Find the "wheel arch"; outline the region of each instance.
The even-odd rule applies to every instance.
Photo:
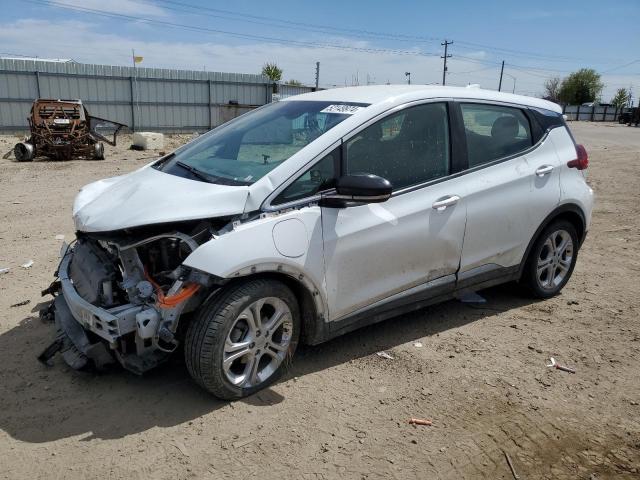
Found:
[[[531,250],[536,241],[544,229],[553,222],[560,219],[569,221],[575,228],[578,234],[579,246],[581,246],[586,236],[586,221],[584,212],[576,203],[562,204],[552,211],[543,221],[537,229],[528,244],[521,262],[519,271],[518,278],[522,276]]]
[[[227,286],[246,282],[257,279],[266,279],[280,281],[291,289],[298,301],[301,317],[301,327],[300,338],[302,343],[315,344],[321,342],[324,335],[324,327],[327,316],[327,309],[321,291],[309,277],[288,265],[278,264],[266,264],[262,265],[255,265],[248,269],[240,270],[227,278],[225,284],[213,294],[218,295],[224,291]]]

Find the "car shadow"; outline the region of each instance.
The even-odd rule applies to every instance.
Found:
[[[158,427],[169,427],[188,422],[227,406],[229,402],[219,400],[204,391],[191,381],[181,355],[176,355],[166,364],[140,377],[121,370],[99,375],[71,370],[59,357],[53,367],[46,367],[35,359],[51,341],[54,334],[52,326],[42,323],[35,314],[20,321],[18,326],[0,335],[0,376],[2,383],[0,390],[0,429],[19,441],[38,443],[73,437],[83,441],[94,439],[116,439]],[[450,329],[532,303],[507,287],[488,289],[482,293],[488,300],[486,304],[473,306],[454,300],[364,328],[317,346],[301,346],[295,356],[293,363],[279,382],[286,382],[293,378],[324,370],[340,364]],[[274,405],[286,399],[274,389],[267,389],[241,401],[260,407]]]

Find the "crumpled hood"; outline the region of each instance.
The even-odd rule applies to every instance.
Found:
[[[87,232],[110,231],[145,225],[223,216],[239,214],[243,212],[249,192],[247,186],[230,186],[218,185],[192,180],[161,172],[153,168],[145,167],[126,175],[106,179],[91,183],[82,188],[76,197],[73,209],[73,217],[77,230]]]

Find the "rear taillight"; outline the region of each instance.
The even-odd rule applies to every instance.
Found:
[[[576,146],[577,159],[572,160],[567,163],[568,168],[576,168],[579,170],[583,170],[587,169],[589,163],[588,156],[587,152],[584,146],[578,143]]]

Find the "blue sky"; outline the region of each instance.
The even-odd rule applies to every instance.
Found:
[[[335,1],[311,2],[302,0],[213,2],[198,0],[0,0],[0,55],[19,55],[58,58],[72,58],[80,62],[126,65],[131,63],[131,48],[144,57],[143,66],[257,73],[265,61],[275,61],[284,69],[284,78],[313,83],[316,60],[321,62],[321,85],[325,87],[369,83],[406,82],[405,72],[411,72],[412,83],[440,83],[442,75],[441,42],[446,38],[455,42],[450,47],[448,84],[461,85],[477,83],[486,88],[497,88],[500,61],[506,61],[503,89],[531,95],[540,94],[545,78],[556,75],[561,77],[581,67],[591,67],[602,73],[606,86],[602,100],[609,100],[617,88],[633,86],[635,98],[640,90],[640,4],[638,0],[602,1],[582,0],[522,2],[506,1],[485,2],[471,1],[430,2],[424,1]]]

